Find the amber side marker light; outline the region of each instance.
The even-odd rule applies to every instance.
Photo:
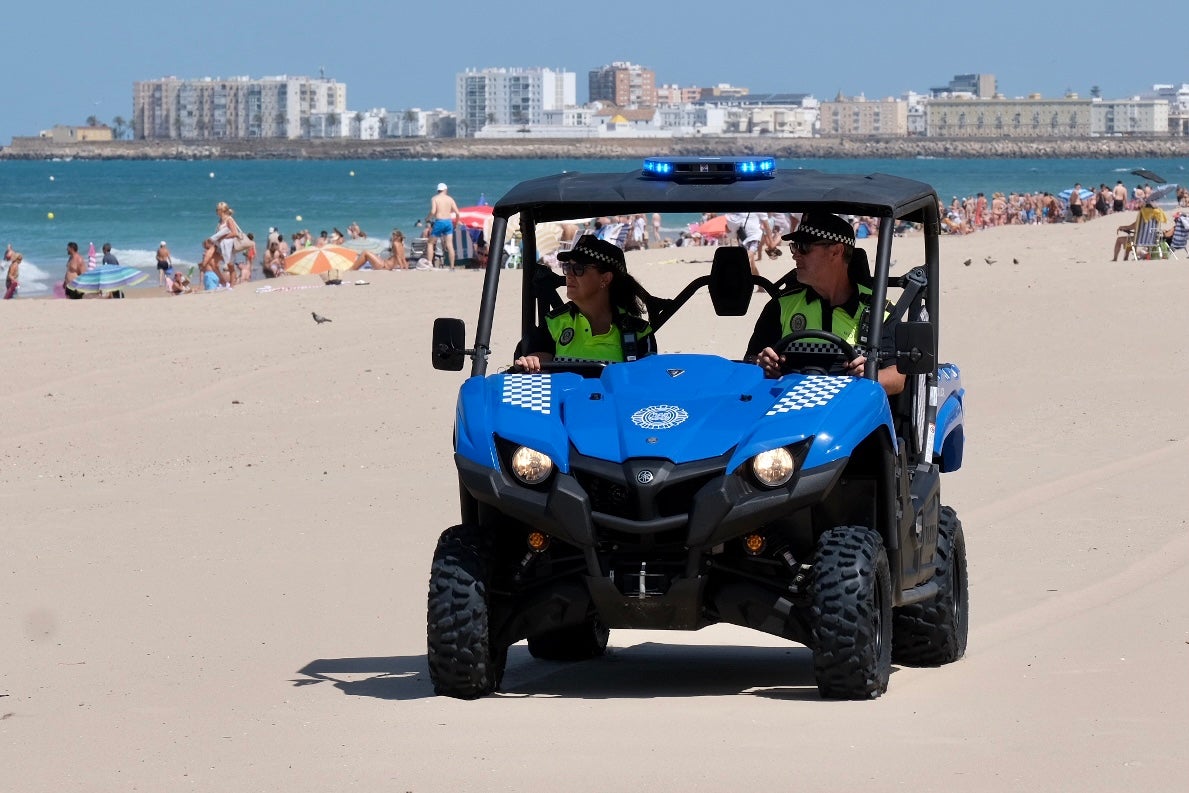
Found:
[[[747,553],[754,556],[762,553],[766,546],[766,540],[763,535],[753,533],[745,536],[743,540],[745,549]]]
[[[550,543],[549,537],[541,532],[534,531],[528,534],[527,539],[527,543],[530,550],[537,553],[543,552],[549,547]]]

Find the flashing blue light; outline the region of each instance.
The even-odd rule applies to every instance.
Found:
[[[776,168],[775,159],[771,157],[740,157],[736,158],[716,157],[674,157],[672,158],[646,158],[643,164],[642,176],[655,179],[707,181],[727,181],[739,179],[757,179],[772,178],[775,174]]]
[[[742,160],[737,162],[737,167],[740,173],[746,175],[765,175],[773,172],[775,168],[775,162],[773,158],[762,158],[754,160]]]

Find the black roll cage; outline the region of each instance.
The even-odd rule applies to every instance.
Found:
[[[471,376],[486,375],[499,282],[504,269],[499,265],[511,219],[518,217],[524,266],[520,269],[522,280],[521,331],[523,345],[539,321],[544,306],[532,281],[537,275],[536,225],[544,222],[642,213],[761,212],[801,212],[813,210],[878,218],[879,227],[872,285],[872,306],[886,305],[888,285],[910,289],[914,298],[924,291],[924,307],[934,335],[934,350],[939,342],[939,205],[935,191],[925,183],[885,174],[847,175],[800,169],[779,171],[772,178],[715,182],[665,181],[644,177],[639,170],[626,173],[566,173],[530,180],[514,186],[494,207],[489,249],[492,253],[484,278],[481,304],[476,330]],[[906,276],[890,277],[893,238],[901,221],[919,225],[924,235],[924,262]],[[860,350],[868,358],[866,377],[875,379],[878,363],[875,352],[884,328],[883,312],[872,311],[868,347]],[[699,276],[673,298],[658,300],[661,324],[707,280]],[[937,384],[936,365],[925,377],[930,394]],[[935,418],[936,405],[929,404],[926,420],[930,426]],[[756,281],[769,291],[782,285],[762,279]]]

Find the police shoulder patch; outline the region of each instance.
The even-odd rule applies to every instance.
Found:
[[[790,320],[790,331],[797,332],[804,330],[806,328],[807,322],[805,315],[797,312]]]
[[[558,339],[558,344],[562,346],[568,345],[574,339],[574,332],[573,328],[568,327],[563,329]]]

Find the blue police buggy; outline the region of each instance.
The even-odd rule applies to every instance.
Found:
[[[965,392],[957,365],[939,362],[939,204],[930,185],[886,174],[850,175],[779,169],[771,158],[647,159],[641,169],[626,173],[566,173],[522,182],[495,204],[489,250],[520,237],[524,267],[487,267],[475,334],[469,341],[462,320],[443,318],[433,324],[433,367],[457,372],[470,362],[457,402],[453,440],[461,506],[459,522],[443,531],[432,557],[428,598],[428,666],[437,693],[460,698],[478,698],[500,688],[510,646],[524,639],[536,659],[585,660],[603,655],[612,628],[694,630],[724,622],[772,634],[810,648],[817,690],[828,699],[868,699],[885,693],[893,664],[930,666],[954,662],[965,653],[968,627],[967,570],[962,524],[941,498],[941,474],[962,466]],[[695,217],[702,213],[822,213],[870,218],[876,232],[858,247],[851,266],[871,307],[856,343],[818,329],[793,330],[775,344],[785,361],[780,377],[769,377],[753,362],[717,354],[666,352],[664,325],[694,298],[723,321],[747,316],[756,295],[771,300],[798,288],[795,270],[774,281],[753,273],[743,246],[703,247],[709,270],[645,302],[659,351],[618,362],[554,359],[532,374],[509,366],[559,307],[562,278],[538,255],[538,224],[655,212]],[[520,278],[520,338],[492,339],[499,280]],[[906,377],[904,390],[890,397],[877,381],[880,367],[893,366]],[[845,370],[857,355],[867,356],[862,378]]]

